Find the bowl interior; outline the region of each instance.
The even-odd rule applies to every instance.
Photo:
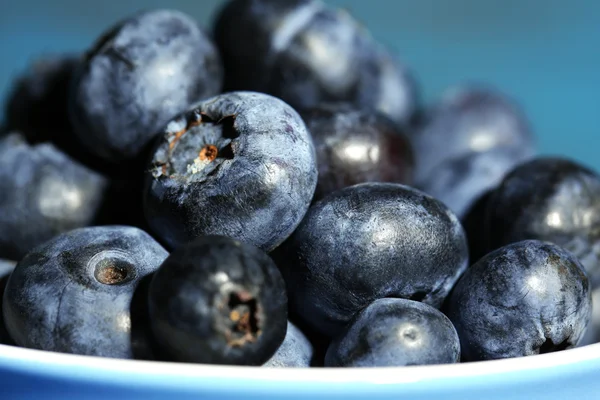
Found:
[[[0,345],[0,378],[3,384],[0,393],[28,382],[28,392],[39,390],[45,393],[64,393],[65,388],[91,396],[102,396],[126,393],[131,398],[145,398],[149,395],[177,395],[179,399],[202,394],[230,398],[238,396],[268,398],[330,398],[328,396],[343,396],[347,398],[363,398],[368,395],[378,398],[397,398],[401,395],[410,395],[414,398],[436,398],[447,395],[461,395],[465,398],[501,398],[511,392],[511,398],[535,398],[542,392],[554,395],[568,394],[569,398],[579,392],[585,398],[597,388],[596,374],[600,369],[600,343],[560,352],[520,358],[451,365],[421,366],[397,368],[320,368],[280,369],[189,364],[112,359],[64,354]]]

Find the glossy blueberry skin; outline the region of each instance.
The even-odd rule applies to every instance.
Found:
[[[192,103],[217,94],[222,86],[222,66],[216,49],[210,40],[193,19],[180,12],[171,10],[154,10],[135,15],[116,24],[96,42],[75,77],[70,98],[70,114],[77,136],[90,151],[109,162],[118,163],[135,159],[143,154],[148,144],[167,121]]]
[[[435,307],[439,307],[468,263],[468,252],[465,234],[456,216],[440,202],[414,189],[400,184],[384,183],[362,183],[335,192],[312,205],[298,228],[286,243],[273,254],[286,280],[291,309],[316,331],[331,337],[338,335],[354,315],[376,299],[387,297],[396,297],[422,301]]]
[[[522,111],[512,99],[494,89],[474,84],[465,84],[448,89],[442,96],[441,100],[426,113],[418,128],[413,130],[411,137],[416,159],[415,182],[418,187],[435,174],[434,169],[444,162],[467,154],[483,152],[498,148],[505,148],[513,151],[515,160],[531,157],[535,154],[535,141],[530,126]]]
[[[312,136],[317,155],[318,177],[315,199],[319,199],[330,193],[348,186],[365,182],[390,182],[411,184],[414,163],[411,146],[403,132],[388,118],[369,110],[359,109],[348,103],[332,103],[320,105],[301,114]]]
[[[434,168],[428,178],[420,183],[419,188],[425,192],[443,202],[461,219],[465,218],[467,214],[476,201],[486,192],[497,187],[506,175],[515,167],[530,159],[529,155],[514,150],[506,147],[499,147],[480,152],[472,152],[448,159],[444,161]]]
[[[273,355],[284,340],[287,327],[287,299],[284,282],[276,266],[269,256],[257,248],[230,238],[219,236],[203,236],[176,249],[163,264],[153,277],[148,295],[151,325],[154,336],[168,359],[184,362],[243,365],[261,365]]]
[[[271,94],[284,100],[297,109],[311,108],[323,102],[352,102],[363,108],[372,108],[385,114],[397,123],[406,124],[411,119],[416,107],[416,85],[412,76],[389,52],[373,40],[368,31],[344,10],[326,7],[321,1],[299,0],[232,0],[225,5],[217,17],[214,30],[215,41],[220,51],[225,69],[225,90],[252,90]]]
[[[19,260],[34,247],[62,232],[89,225],[93,222],[100,209],[108,182],[103,176],[87,168],[70,158],[52,145],[47,143],[30,146],[19,133],[12,133],[0,139],[0,206],[0,257]]]
[[[455,328],[447,317],[436,309],[423,303],[402,299],[385,298],[374,301],[355,317],[338,337],[334,339],[328,349],[325,359],[325,367],[378,367],[457,363],[460,359],[460,343]]]
[[[568,250],[577,256],[588,272],[593,288],[600,284],[600,231],[598,227],[600,223],[600,176],[586,167],[568,159],[556,157],[539,157],[515,168],[494,192],[486,206],[486,217],[483,228],[488,250],[492,250],[507,244],[528,239],[534,239],[552,242]]]
[[[136,288],[142,279],[155,272],[169,253],[146,233],[136,228],[122,226],[82,227],[60,235],[37,247],[19,262],[8,281],[4,295],[3,310],[6,327],[10,335],[19,346],[59,352],[118,358],[131,358],[150,344],[143,335],[139,336],[133,330],[133,318],[132,299]]]
[[[303,121],[293,109],[280,100],[265,94],[246,92],[236,92],[221,95],[196,104],[168,124],[156,145],[146,177],[144,208],[147,221],[155,233],[171,246],[175,247],[201,235],[222,235],[238,239],[270,252],[290,235],[300,222],[309,207],[317,182],[316,158],[312,140]],[[212,146],[217,157],[211,160],[206,152]]]
[[[14,269],[16,262],[10,260],[0,259],[0,311],[2,307],[2,301],[5,288],[7,282],[10,275]],[[5,328],[3,318],[0,318],[0,344],[13,344],[13,342]]]
[[[286,334],[282,343],[273,356],[268,361],[263,364],[263,367],[281,368],[292,367],[303,367],[308,368],[310,366],[313,355],[313,347],[310,342],[300,329],[292,323],[288,321]]]
[[[460,338],[463,361],[473,361],[517,357],[562,350],[575,347],[583,335],[591,317],[592,298],[590,284],[582,265],[573,254],[552,243],[533,240],[527,240],[508,245],[490,253],[469,268],[458,282],[448,300],[446,314],[454,324]]]

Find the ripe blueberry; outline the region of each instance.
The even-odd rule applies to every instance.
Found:
[[[421,301],[439,308],[469,261],[466,239],[462,226],[454,214],[440,202],[414,189],[400,184],[386,183],[362,183],[335,192],[312,205],[302,223],[290,238],[274,255],[287,283],[291,309],[315,330],[331,337],[337,336],[357,312],[375,300],[386,297],[398,297]]]
[[[586,167],[568,159],[553,157],[540,157],[515,168],[492,194],[486,205],[486,218],[483,229],[489,251],[510,243],[528,239],[534,239],[552,242],[572,252],[581,262],[587,271],[594,288],[600,283],[600,213],[600,176]]]
[[[34,60],[25,73],[16,80],[6,101],[6,125],[8,130],[21,132],[30,143],[36,143],[50,142],[69,155],[81,162],[86,161],[86,157],[82,155],[82,147],[77,140],[72,130],[68,115],[67,109],[69,88],[71,79],[80,62],[79,57],[72,54],[62,54],[42,57]]]
[[[530,157],[506,147],[499,147],[480,152],[473,152],[448,159],[434,168],[428,178],[418,184],[421,190],[443,202],[461,219],[465,218],[471,208],[477,201],[482,196],[488,191],[497,187],[508,172],[521,163],[525,161]]]
[[[402,299],[378,299],[368,306],[355,317],[339,336],[334,339],[328,349],[325,359],[325,366],[334,367],[373,367],[457,363],[460,359],[460,343],[455,328],[447,317],[436,309],[423,303]]]
[[[406,124],[414,113],[416,101],[416,86],[411,75],[389,52],[373,40],[367,30],[345,11],[326,7],[321,1],[303,0],[233,0],[226,4],[218,16],[215,26],[215,41],[221,53],[225,69],[225,90],[252,90],[271,94],[285,101],[297,109],[314,107],[323,102],[351,102],[363,108],[377,109],[399,124]]]
[[[118,23],[98,39],[75,75],[70,96],[70,115],[76,134],[89,151],[109,162],[118,163],[131,160],[143,155],[146,146],[168,120],[195,101],[217,94],[221,88],[222,78],[222,68],[217,51],[210,40],[200,29],[195,21],[181,12],[168,10],[156,10],[137,14]]]
[[[100,210],[108,184],[106,178],[76,162],[48,142],[30,146],[19,133],[12,133],[0,139],[0,257],[19,260],[31,249],[60,233],[91,224]]]
[[[146,176],[144,203],[145,215],[152,230],[173,248],[198,236],[211,234],[229,236],[269,251],[275,248],[293,232],[305,214],[313,196],[317,180],[317,170],[313,143],[303,121],[293,109],[280,100],[264,94],[245,92],[222,94],[195,105],[169,123],[157,143]]]
[[[14,341],[20,346],[51,351],[119,358],[132,358],[149,346],[149,339],[144,340],[144,334],[132,330],[132,315],[139,310],[132,310],[132,298],[139,282],[157,269],[168,254],[157,242],[144,232],[136,228],[121,226],[81,228],[62,234],[35,248],[20,261],[9,278],[4,295],[3,308],[4,320],[7,330]]]
[[[168,258],[152,278],[148,295],[151,325],[156,339],[168,358],[176,361],[221,364],[250,365],[261,365],[273,355],[285,339],[287,323],[287,299],[284,282],[277,268],[269,256],[253,246],[223,236],[203,236],[176,249]]]
[[[527,240],[508,245],[490,253],[469,268],[458,282],[448,300],[446,313],[454,325],[460,338],[463,360],[470,361],[517,357],[562,350],[574,347],[582,337],[591,317],[592,302],[590,285],[583,267],[574,255],[554,244],[533,240]]]
[[[480,153],[499,148],[504,148],[515,153],[513,159],[518,160],[530,157],[534,154],[534,139],[528,121],[513,100],[493,89],[475,85],[464,85],[450,88],[442,97],[441,101],[425,114],[424,119],[414,131],[411,137],[416,159],[415,181],[418,187],[425,181],[434,177],[434,169],[443,163],[474,152]]]
[[[392,182],[408,184],[412,182],[413,157],[411,148],[407,138],[388,118],[368,110],[361,110],[350,104],[337,103],[333,104],[322,104],[301,114],[312,136],[317,156],[317,164],[319,173],[315,199],[319,199],[332,192],[358,183],[369,182]]]

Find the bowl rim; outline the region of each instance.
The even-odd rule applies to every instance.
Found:
[[[225,378],[229,381],[236,379],[267,382],[324,383],[403,384],[445,379],[485,377],[524,373],[534,370],[554,369],[571,365],[585,364],[591,362],[596,371],[600,369],[600,342],[559,352],[516,358],[454,364],[397,367],[353,368],[333,368],[329,367],[307,368],[268,368],[241,366],[231,366],[120,359],[52,352],[0,344],[0,370],[9,370],[70,379],[100,379],[108,373],[121,377],[134,375],[149,378],[194,378],[203,380]]]

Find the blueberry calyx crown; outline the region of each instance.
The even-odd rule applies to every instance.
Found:
[[[171,179],[182,178],[187,181],[201,181],[209,175],[216,173],[219,166],[226,160],[232,160],[234,156],[234,149],[233,142],[239,135],[234,126],[236,114],[226,115],[218,119],[210,117],[199,109],[194,109],[171,122],[167,127],[161,147],[167,147],[158,152],[153,161],[153,178],[167,177]]]
[[[225,321],[224,325],[219,327],[227,343],[231,347],[241,347],[248,343],[255,343],[261,334],[261,317],[262,309],[255,296],[243,288],[232,288],[223,292],[220,300],[217,304],[224,317],[221,321]]]

